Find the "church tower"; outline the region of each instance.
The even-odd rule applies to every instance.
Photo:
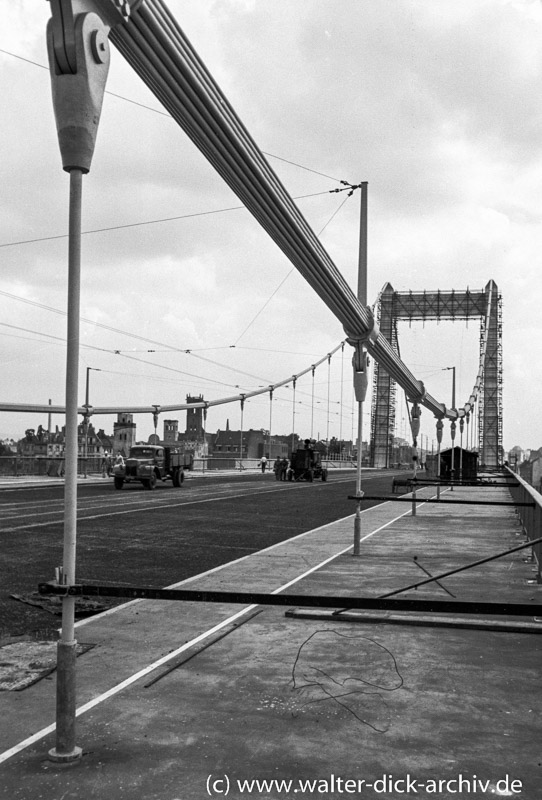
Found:
[[[191,408],[187,409],[186,431],[186,437],[198,441],[202,441],[204,433],[203,420],[203,407],[198,408]],[[187,396],[186,401],[188,404],[193,403],[204,403],[203,395],[198,396]]]
[[[118,414],[117,422],[114,422],[114,438],[113,451],[115,454],[120,453],[127,458],[130,448],[136,443],[136,423],[133,422],[133,415],[125,412]]]
[[[163,441],[168,444],[176,442],[178,438],[178,420],[164,420],[164,430]]]

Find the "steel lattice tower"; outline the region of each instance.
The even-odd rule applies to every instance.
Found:
[[[416,292],[396,292],[388,282],[380,294],[376,311],[377,321],[381,332],[398,352],[397,321],[467,320],[476,318],[480,320],[480,347],[483,360],[483,377],[478,407],[480,465],[495,469],[502,461],[503,450],[502,443],[502,303],[495,281],[490,281],[483,290]],[[375,363],[371,419],[371,465],[377,467],[387,467],[390,463],[390,457],[395,425],[395,382],[381,365]],[[492,300],[488,316],[488,299],[491,292]]]

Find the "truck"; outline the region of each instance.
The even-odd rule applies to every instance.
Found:
[[[309,447],[304,447],[292,452],[290,456],[290,466],[287,473],[287,477],[289,481],[293,481],[306,480],[311,482],[315,479],[327,480],[328,470],[323,467],[320,452]]]
[[[192,469],[193,463],[193,454],[183,453],[177,448],[169,446],[151,445],[134,445],[130,449],[128,458],[122,463],[116,463],[113,468],[114,485],[117,490],[122,489],[125,483],[140,482],[145,488],[150,490],[154,489],[158,481],[165,482],[171,480],[173,487],[180,488],[184,480],[184,469]]]

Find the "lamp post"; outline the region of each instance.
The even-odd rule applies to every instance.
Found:
[[[357,443],[356,495],[358,499],[354,523],[354,535],[353,556],[361,556],[361,501],[364,494],[361,488],[362,468],[363,414],[363,406],[366,396],[368,384],[368,362],[367,352],[362,343],[358,341],[352,362],[354,390],[358,414]],[[368,183],[363,181],[360,185],[361,189],[360,220],[360,233],[358,263],[358,277],[357,298],[365,308],[367,304],[367,199]]]
[[[89,417],[89,374],[91,370],[96,371],[102,371],[97,368],[87,367],[86,370],[85,410],[84,419],[84,432],[85,436],[84,441],[84,478],[87,478],[88,466],[87,468],[88,450],[88,439]]]

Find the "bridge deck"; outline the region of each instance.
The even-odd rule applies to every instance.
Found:
[[[144,798],[198,800],[207,795],[208,778],[230,782],[230,797],[337,797],[353,793],[340,781],[355,780],[356,797],[404,796],[408,784],[388,784],[409,778],[419,797],[517,796],[529,799],[539,797],[542,772],[539,741],[542,706],[538,688],[542,639],[539,634],[341,621],[286,616],[282,608],[136,601],[78,626],[78,641],[97,645],[78,659],[78,742],[85,749],[82,762],[67,772],[44,760],[54,741],[47,727],[54,719],[54,681],[43,680],[22,692],[3,693],[2,771],[6,797],[51,800],[59,796]],[[353,520],[351,516],[182,583],[182,587],[270,591],[286,590],[309,594],[380,595],[425,577],[416,561],[433,575],[509,548],[524,540],[513,507],[424,505],[413,518],[408,504],[386,503],[363,513],[362,557],[352,557]],[[533,603],[532,625],[540,612],[542,593],[524,551],[406,593],[413,597],[494,601]],[[321,780],[320,788],[263,786],[242,792],[236,780]],[[452,493],[459,499],[509,499],[506,488],[459,488]],[[214,784],[217,795],[227,784]],[[385,775],[389,791],[381,791]]]

